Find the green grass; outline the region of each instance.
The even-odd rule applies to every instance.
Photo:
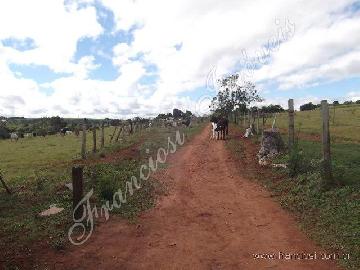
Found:
[[[36,137],[19,139],[19,142],[12,142],[9,140],[0,140],[0,168],[4,173],[5,178],[9,181],[18,179],[19,178],[26,178],[30,175],[33,175],[34,171],[39,170],[50,169],[54,167],[58,167],[61,163],[80,158],[81,144],[81,132],[79,138],[74,135],[69,135],[62,137],[59,135],[53,135],[45,137]],[[114,127],[105,128],[105,145],[109,146],[110,136],[113,133]],[[91,132],[87,132],[87,150],[91,151],[93,142]],[[99,130],[97,133],[97,145],[99,148],[100,142]]]
[[[76,137],[62,137],[51,136],[44,138],[25,139],[17,144],[1,141],[1,146],[5,146],[8,156],[1,160],[7,160],[6,177],[8,183],[14,192],[11,196],[0,187],[0,257],[7,258],[4,267],[22,266],[18,262],[11,259],[18,253],[31,254],[29,250],[39,242],[58,250],[66,248],[68,244],[67,233],[68,229],[72,224],[72,194],[63,184],[71,181],[71,160],[78,157],[80,142]],[[112,193],[119,188],[123,189],[130,176],[139,174],[139,166],[147,161],[151,155],[156,160],[156,154],[159,147],[167,148],[167,138],[171,137],[174,142],[175,128],[157,128],[153,127],[151,131],[143,131],[126,138],[117,144],[110,145],[102,152],[105,156],[135,143],[141,143],[138,154],[131,159],[121,160],[112,164],[98,164],[91,162],[85,167],[84,180],[84,193],[94,188],[93,203],[99,206],[106,200],[111,198]],[[128,202],[119,209],[115,209],[111,214],[115,214],[134,222],[138,213],[153,206],[157,195],[162,194],[164,188],[156,181],[152,179],[146,183],[129,198]],[[38,214],[54,203],[66,210],[54,216],[39,218]],[[182,129],[188,139],[192,137],[202,129],[205,124],[200,124],[188,129]],[[45,143],[50,144],[55,144],[54,148],[44,147],[43,153],[33,152],[39,147]],[[14,153],[10,150],[22,146],[23,154]],[[100,153],[88,157],[92,161],[96,161]],[[107,130],[107,134],[111,134],[111,130]],[[88,144],[89,150],[92,144]]]
[[[341,133],[333,130],[333,136],[339,138],[331,146],[333,169],[333,175],[339,184],[328,190],[321,189],[321,141],[298,139],[298,154],[303,166],[294,177],[289,177],[289,171],[284,169],[274,169],[264,177],[254,165],[250,168],[243,168],[244,174],[248,179],[254,179],[270,190],[283,207],[296,215],[303,229],[309,236],[326,249],[333,252],[350,254],[350,260],[341,260],[340,264],[350,270],[360,269],[360,160],[360,145],[356,139],[348,138],[344,140]],[[243,140],[233,139],[227,142],[229,149],[240,159],[244,158],[247,146]],[[320,120],[318,117],[317,122],[304,121],[305,130],[313,130]],[[285,153],[274,162],[286,163],[289,161],[289,155]],[[255,137],[251,142],[258,144],[259,140]],[[305,114],[315,114],[314,110]],[[355,122],[348,118],[347,123]],[[271,169],[264,169],[264,171],[271,171]],[[286,135],[283,139],[286,143]]]
[[[321,179],[320,173],[315,171],[311,173],[301,174],[291,181],[283,181],[281,183],[268,183],[268,187],[279,196],[278,198],[282,206],[296,214],[304,230],[317,242],[327,249],[341,254],[350,253],[350,260],[343,260],[339,262],[349,269],[360,269],[360,193],[359,186],[352,185],[340,187],[324,192],[319,191],[319,186]]]
[[[334,174],[335,177],[338,182],[344,185],[360,184],[360,144],[342,143],[332,143],[331,146],[332,161]],[[317,142],[311,141],[300,140],[298,143],[300,148],[308,159],[315,159],[320,160],[321,158],[322,149],[321,144]]]
[[[330,118],[330,132],[333,141],[338,142],[347,142],[360,143],[360,105],[339,106],[329,106]],[[311,135],[320,135],[322,127],[320,109],[310,111],[297,111],[295,114],[295,127],[296,133],[305,133]],[[277,115],[276,123],[276,127],[287,130],[288,126],[288,113],[281,113]],[[266,125],[269,128],[272,124],[273,119],[268,119]]]

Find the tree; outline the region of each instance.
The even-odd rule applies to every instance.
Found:
[[[333,105],[339,105],[339,101],[335,101],[334,100]]]
[[[213,98],[211,105],[212,111],[217,114],[228,116],[231,112],[237,109],[245,110],[252,102],[258,101],[262,101],[262,98],[258,94],[255,84],[249,81],[241,84],[239,84],[239,74],[233,74],[217,81],[219,82],[220,90],[215,98]]]
[[[359,104],[360,104],[360,100],[358,100],[354,103]]]
[[[215,114],[220,115],[224,115],[228,116],[230,113],[234,108],[235,107],[234,96],[227,87],[225,90],[219,92],[216,97],[213,98],[211,106],[212,106],[212,110]]]
[[[167,114],[162,113],[158,114],[159,115],[155,118],[158,119],[166,119],[167,116],[165,115]]]
[[[110,120],[110,125],[113,126],[119,126],[121,123],[122,122],[118,119],[114,119]]]
[[[261,111],[264,113],[275,113],[282,112],[286,111],[279,105],[275,105],[271,104],[267,106],[262,106]]]
[[[67,126],[67,124],[64,120],[64,119],[58,116],[54,117],[51,117],[50,120],[50,129],[54,131],[61,131],[59,130]]]
[[[184,114],[182,111],[176,108],[174,108],[173,111],[173,117],[176,118],[182,118]]]
[[[313,102],[309,102],[309,103],[301,105],[300,107],[300,111],[314,110],[315,109],[321,106],[319,105],[315,105],[311,103]]]

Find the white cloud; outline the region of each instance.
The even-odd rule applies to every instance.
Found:
[[[0,62],[0,81],[2,82],[2,86],[0,92],[0,115],[12,115],[27,116],[36,115],[34,112],[46,107],[46,97],[39,92],[39,88],[36,82],[32,80],[28,79],[18,78],[15,76],[4,62]]]
[[[328,82],[342,79],[348,77],[356,77],[360,76],[360,50],[358,51],[354,51],[328,61],[315,67],[305,68],[297,72],[291,73],[287,75],[283,75],[278,77],[278,81],[281,83],[280,88],[284,89],[288,89],[294,87],[299,87],[311,84],[316,84],[317,81],[326,79]]]
[[[29,1],[13,0],[0,2],[0,74],[2,85],[0,92],[0,114],[9,115],[37,116],[49,113],[49,99],[55,100],[42,92],[38,83],[31,79],[24,79],[17,73],[13,73],[9,68],[9,64],[14,63],[28,65],[32,64],[39,65],[44,65],[56,72],[64,72],[73,73],[76,78],[83,79],[87,77],[89,71],[96,68],[93,56],[84,57],[76,63],[72,62],[76,51],[77,43],[83,37],[95,37],[103,31],[96,19],[96,12],[94,7],[87,7],[79,10],[75,9],[68,9],[61,0],[52,1],[40,0]],[[33,41],[32,47],[28,50],[22,51],[15,47],[5,47],[1,41],[7,39],[22,41],[29,39]]]
[[[34,40],[36,48],[27,51],[7,50],[5,55],[0,53],[0,59],[19,64],[30,64],[45,65],[56,72],[72,72],[73,66],[71,62],[76,51],[77,42],[82,38],[87,37],[95,37],[102,33],[102,28],[96,19],[96,11],[94,7],[88,7],[81,9],[67,9],[62,0],[53,0],[55,1],[41,0],[26,1],[18,0],[13,0],[9,1],[0,1],[0,39],[12,38],[19,39],[30,38]]]
[[[134,56],[130,51],[130,47],[125,43],[120,43],[113,48],[113,52],[114,56],[112,60],[114,65],[120,67],[124,64],[129,62],[130,60],[128,59],[132,56]]]
[[[119,45],[123,52],[114,60],[121,64],[127,61],[128,54],[144,53],[146,62],[155,64],[159,69],[159,77],[158,90],[155,94],[155,98],[190,90],[203,85],[207,74],[212,66],[216,63],[218,72],[226,73],[233,69],[235,64],[242,60],[242,50],[246,49],[252,56],[270,39],[278,36],[285,18],[289,18],[296,26],[295,37],[291,40],[282,44],[279,51],[272,54],[273,59],[270,64],[265,66],[256,72],[254,77],[257,81],[267,79],[278,80],[282,88],[299,85],[298,80],[306,79],[303,84],[318,78],[310,75],[311,68],[322,68],[324,78],[338,67],[334,57],[339,57],[359,46],[360,33],[359,28],[360,24],[359,19],[355,17],[347,18],[342,11],[351,1],[295,1],[291,3],[282,0],[266,3],[259,1],[195,1],[186,0],[178,1],[120,1],[102,0],[103,4],[114,12],[117,24],[117,29],[128,30],[135,26],[134,40],[130,46]],[[327,68],[324,64],[331,59],[336,66]],[[177,44],[182,44],[181,50],[174,49]],[[280,23],[275,25],[276,17]],[[339,62],[347,60],[338,58]],[[343,63],[344,68],[349,63]],[[294,76],[289,79],[288,74]]]
[[[352,92],[348,92],[347,95],[347,99],[349,99],[355,102],[356,101],[360,100],[360,91],[350,91]]]
[[[253,57],[268,41],[280,37],[286,17],[295,24],[295,35],[272,52],[265,65],[254,72],[253,79],[264,87],[269,83],[277,82],[281,88],[285,89],[360,76],[360,17],[344,11],[345,7],[355,1],[347,0],[288,1],[284,0],[269,1],[231,0],[222,1],[212,0],[152,0],[124,0],[120,1],[98,0],[113,12],[116,24],[113,30],[133,35],[130,43],[120,42],[107,52],[99,49],[98,53],[110,59],[121,75],[111,82],[91,79],[91,71],[101,68],[91,53],[74,63],[78,40],[87,37],[96,39],[104,31],[98,22],[93,0],[68,1],[65,7],[62,0],[40,0],[28,1],[14,0],[0,2],[0,40],[12,38],[22,41],[28,38],[34,41],[34,48],[24,51],[0,45],[0,78],[4,86],[0,90],[0,102],[5,103],[14,100],[14,105],[0,108],[0,114],[19,114],[34,115],[36,110],[38,114],[73,116],[124,116],[154,114],[164,111],[170,111],[174,106],[202,111],[209,101],[203,101],[204,105],[199,105],[194,99],[183,97],[186,92],[205,86],[208,73],[215,64],[218,75],[233,71],[243,60],[243,50]],[[66,72],[70,75],[39,86],[34,80],[21,78],[9,69],[9,63],[45,65],[55,72]],[[153,84],[141,84],[140,79],[150,73],[145,70],[150,65],[156,66],[156,71],[151,71],[152,75],[156,74],[158,78]],[[44,95],[40,88],[52,88],[54,92]],[[284,104],[288,102],[280,98],[268,101]],[[304,100],[317,99],[316,95],[308,95]]]
[[[94,63],[95,59],[94,56],[84,56],[79,60],[77,64],[73,66],[73,70],[72,71],[74,74],[74,76],[80,79],[84,79],[88,78],[90,71],[97,69],[100,65]]]
[[[280,82],[280,87],[286,89],[298,86],[302,86],[320,79],[337,80],[352,76],[360,76],[360,17],[353,17],[341,20],[337,20],[321,27],[314,27],[303,33],[296,34],[294,38],[284,44],[280,47],[279,51],[274,53],[271,63],[262,67],[254,73],[257,80],[268,80],[272,79]]]

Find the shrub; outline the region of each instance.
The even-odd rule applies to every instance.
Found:
[[[103,177],[99,185],[99,190],[100,194],[103,199],[111,201],[113,197],[113,196],[117,189],[117,185],[116,180],[112,175],[108,175],[108,176]]]
[[[45,189],[45,185],[47,180],[47,178],[44,173],[43,173],[40,171],[34,171],[35,177],[35,186],[37,191],[43,191]]]
[[[124,188],[126,181],[130,180],[131,176],[138,174],[137,169],[136,162],[132,161],[127,161],[120,164],[100,164],[92,168],[90,174],[94,185],[97,192],[101,199],[112,201],[114,193],[120,188]]]
[[[294,177],[302,173],[306,172],[306,167],[307,169],[308,165],[306,161],[302,151],[300,150],[298,145],[296,143],[291,151],[290,149],[288,163],[288,172],[289,176],[293,178]]]
[[[108,201],[112,204],[114,193],[120,189],[125,197],[126,195],[126,203],[121,203],[121,207],[112,208],[112,212],[119,214],[124,217],[131,219],[137,216],[140,211],[150,208],[154,204],[156,193],[155,187],[152,180],[144,181],[140,183],[140,188],[138,188],[134,185],[132,185],[134,193],[130,194],[126,183],[131,181],[131,177],[134,176],[138,178],[139,174],[139,164],[135,161],[132,160],[128,161],[123,161],[119,164],[99,164],[86,170],[86,175],[94,189],[99,204],[104,203],[104,201]]]

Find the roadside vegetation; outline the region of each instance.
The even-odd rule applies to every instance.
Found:
[[[275,159],[274,163],[287,164],[287,169],[279,168],[261,167],[253,161],[259,148],[260,137],[255,136],[251,139],[241,139],[234,137],[226,143],[230,149],[240,160],[252,159],[253,165],[246,166],[243,173],[249,178],[257,181],[269,189],[282,206],[295,214],[299,221],[303,230],[313,239],[327,250],[339,254],[349,254],[350,259],[340,259],[339,263],[348,269],[360,269],[360,140],[359,134],[360,128],[360,105],[348,105],[335,107],[335,120],[330,119],[332,143],[331,143],[334,184],[330,189],[324,190],[321,186],[322,171],[321,160],[321,140],[320,133],[321,129],[319,109],[308,111],[296,112],[295,120],[297,133],[297,140],[295,150],[290,153],[285,153]],[[277,115],[276,126],[280,128],[285,143],[287,140],[287,113]],[[237,125],[233,125],[236,134],[243,134],[244,129]],[[334,112],[330,107],[331,117],[334,117]]]
[[[22,263],[36,265],[36,259],[33,255],[41,249],[51,247],[58,250],[65,249],[69,244],[67,236],[68,229],[72,224],[72,192],[64,185],[71,182],[71,167],[76,164],[84,165],[84,194],[94,187],[94,195],[91,202],[98,206],[111,199],[114,192],[119,188],[123,188],[131,176],[139,174],[139,168],[151,155],[155,160],[158,147],[167,147],[167,137],[174,138],[177,128],[170,128],[152,127],[151,131],[146,129],[125,137],[121,140],[108,146],[100,152],[91,155],[84,161],[79,160],[80,144],[80,139],[73,135],[62,137],[56,135],[43,138],[38,137],[20,140],[16,143],[8,141],[0,141],[0,151],[6,151],[7,155],[0,157],[4,176],[12,192],[9,196],[4,189],[0,188],[0,256],[7,259],[4,265],[10,269],[21,269]],[[162,185],[152,177],[142,187],[134,192],[133,196],[128,197],[127,203],[110,213],[127,219],[131,222],[135,222],[137,216],[140,212],[153,206],[158,195],[164,192]],[[184,133],[187,141],[202,129],[205,123],[198,123],[189,128],[178,128]],[[46,217],[39,217],[39,213],[45,210],[52,204],[65,209],[61,213]],[[106,133],[106,139],[113,132],[112,128],[107,128]]]
[[[360,143],[360,104],[350,104],[346,105],[329,105],[330,121],[330,133],[332,142],[347,143]],[[319,109],[313,109],[315,110],[299,111],[295,112],[295,129],[300,139],[303,134],[308,135],[308,139],[312,137],[318,141],[321,139],[320,134],[322,126],[321,125],[321,115]],[[285,133],[288,127],[288,112],[278,113],[276,120],[276,127],[280,128]],[[266,121],[267,127],[271,127],[272,121],[273,119]]]
[[[341,104],[336,100],[329,106],[330,116],[330,130],[333,180],[329,171],[323,173],[321,136],[322,124],[320,110],[320,104],[307,103],[300,106],[300,111],[295,112],[295,126],[296,142],[295,146],[290,152],[286,151],[274,161],[280,165],[277,169],[273,169],[262,167],[257,163],[258,158],[256,154],[260,150],[261,134],[256,135],[250,139],[240,139],[247,128],[247,134],[274,127],[279,129],[284,142],[287,143],[289,122],[288,112],[278,105],[271,105],[258,107],[250,105],[263,100],[254,84],[250,82],[242,82],[238,80],[238,75],[234,74],[225,77],[218,81],[219,89],[211,104],[212,116],[221,116],[226,117],[234,122],[233,127],[238,134],[226,143],[234,155],[241,159],[242,165],[241,173],[248,178],[257,180],[270,189],[283,207],[295,213],[306,232],[326,249],[342,254],[350,254],[350,259],[341,259],[340,263],[350,269],[360,269],[360,141],[360,101],[346,101]]]

